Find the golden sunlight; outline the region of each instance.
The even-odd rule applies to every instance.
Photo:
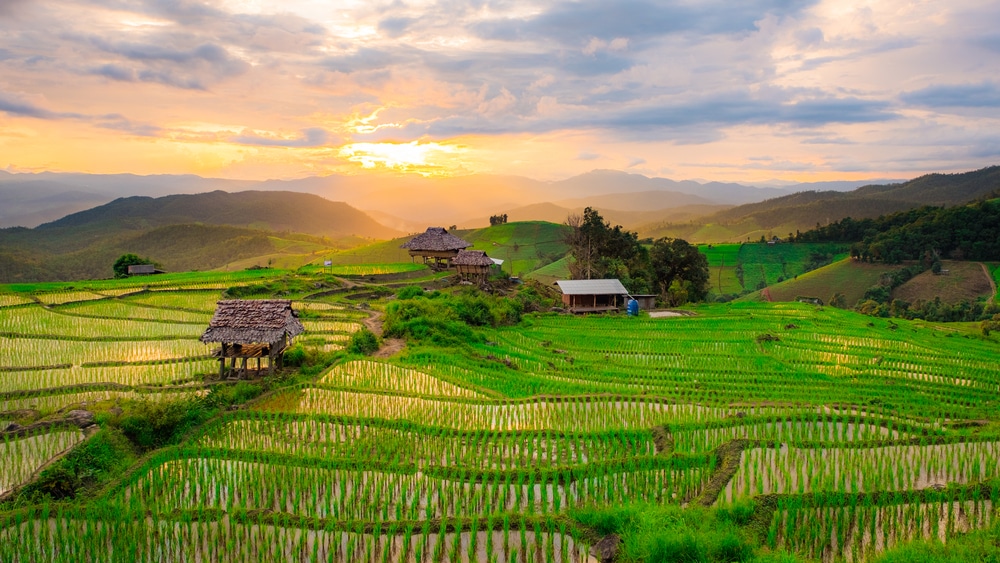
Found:
[[[369,169],[383,168],[406,172],[418,173],[425,177],[450,175],[465,169],[464,161],[459,156],[468,152],[468,148],[460,145],[413,141],[408,143],[392,143],[388,142],[370,143],[355,143],[343,146],[338,153],[340,157]]]

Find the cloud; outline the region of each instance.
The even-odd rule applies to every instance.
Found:
[[[378,24],[378,29],[387,36],[392,38],[396,38],[404,34],[409,27],[416,21],[414,18],[404,17],[391,17],[381,20]]]
[[[589,152],[580,152],[575,159],[585,161],[592,161],[601,158],[600,154]]]
[[[815,1],[795,2],[787,0],[749,0],[741,2],[728,2],[724,0],[709,0],[695,3],[678,1],[654,2],[642,0],[623,0],[612,2],[601,0],[585,0],[573,2],[566,1],[543,5],[552,8],[533,17],[500,19],[478,23],[471,28],[481,38],[504,41],[523,41],[529,39],[550,39],[566,45],[579,45],[582,49],[594,38],[610,42],[620,38],[642,40],[683,32],[711,35],[754,31],[759,21],[769,14],[781,17],[797,13],[809,7]]]
[[[915,105],[936,108],[977,108],[1000,107],[1000,89],[993,82],[984,82],[977,84],[949,85],[937,85],[901,94],[900,99],[907,103]]]
[[[227,141],[235,143],[260,146],[279,147],[316,147],[326,145],[329,136],[327,131],[321,128],[306,128],[301,131],[301,136],[293,139],[284,138],[272,135],[261,135],[254,131],[246,130],[239,135],[231,137]]]
[[[211,43],[202,43],[192,47],[180,47],[173,45],[190,39],[164,35],[161,42],[112,42],[98,36],[90,36],[85,39],[86,43],[97,48],[100,52],[121,57],[132,64],[108,62],[91,69],[89,73],[117,81],[157,83],[183,89],[208,90],[208,85],[223,79],[243,74],[250,69],[250,65],[241,59],[233,56],[224,47]]]
[[[77,113],[65,113],[55,112],[38,106],[15,95],[0,92],[0,111],[10,115],[28,117],[47,120],[64,118],[73,119],[78,119],[86,117]]]

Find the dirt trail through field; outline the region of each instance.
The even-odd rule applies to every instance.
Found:
[[[991,299],[995,299],[997,294],[997,287],[995,282],[987,266],[983,263],[979,263],[990,285],[992,290],[992,294]]]
[[[405,341],[401,339],[383,339],[382,347],[374,354],[374,357],[382,358],[386,358],[395,354],[402,350],[405,346]],[[384,312],[378,311],[369,311],[370,316],[362,321],[367,328],[380,337],[382,337]]]

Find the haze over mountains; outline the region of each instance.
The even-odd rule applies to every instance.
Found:
[[[739,205],[814,189],[850,190],[865,184],[892,182],[880,180],[796,184],[780,188],[760,188],[732,183],[677,181],[607,170],[596,171],[555,182],[544,182],[518,176],[476,175],[447,178],[425,178],[418,176],[385,176],[381,175],[312,177],[293,180],[248,181],[207,178],[191,175],[136,176],[131,174],[101,175],[52,173],[16,174],[0,171],[0,227],[24,226],[32,227],[58,219],[68,214],[102,205],[120,197],[203,193],[220,190],[230,192],[248,190],[301,192],[319,195],[331,201],[342,201],[356,208],[371,212],[378,221],[395,230],[408,230],[428,223],[479,226],[491,215],[542,203],[552,203],[569,210],[589,205],[623,212],[681,208],[692,205]],[[643,216],[639,222],[653,220]]]
[[[849,191],[797,191],[755,188],[733,184],[678,182],[602,170],[560,182],[542,183],[518,177],[482,176],[433,181],[409,178],[390,187],[349,190],[346,186],[358,179],[343,177],[249,183],[256,190],[125,197],[30,228],[0,228],[0,282],[80,279],[106,276],[113,260],[125,251],[147,255],[172,271],[266,264],[292,254],[310,261],[341,248],[357,246],[370,239],[389,239],[436,224],[476,227],[488,224],[490,215],[507,212],[509,221],[545,220],[558,224],[587,205],[597,208],[607,220],[639,232],[641,237],[673,236],[696,242],[738,241],[802,230],[847,217],[865,218],[926,205],[959,205],[978,198],[1000,195],[1000,166],[959,174],[931,174],[906,182],[878,186],[868,185]],[[22,177],[3,175],[2,194],[50,212],[59,205],[74,205],[140,184],[148,191],[170,190],[183,179],[183,190],[204,190],[216,181],[188,176],[148,177],[41,174]],[[351,195],[364,202],[382,201],[382,210],[367,213],[350,204],[326,198]],[[781,196],[737,206],[715,203],[777,193]],[[504,207],[503,202],[544,198],[554,200]],[[280,187],[324,192],[326,197],[292,191],[276,191]],[[461,221],[459,212],[482,211],[482,215]],[[229,189],[246,188],[245,183],[221,181]]]

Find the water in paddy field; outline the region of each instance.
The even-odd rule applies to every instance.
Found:
[[[268,561],[295,562],[330,561],[340,563],[365,562],[378,563],[447,563],[473,561],[496,561],[526,563],[598,563],[586,547],[564,533],[516,529],[455,533],[421,532],[382,534],[304,529],[234,522],[226,517],[214,522],[186,522],[142,520],[112,523],[78,519],[36,519],[21,523],[0,532],[0,559],[17,563],[43,559],[50,561],[113,560],[124,557],[131,561],[184,562],[255,562]]]

